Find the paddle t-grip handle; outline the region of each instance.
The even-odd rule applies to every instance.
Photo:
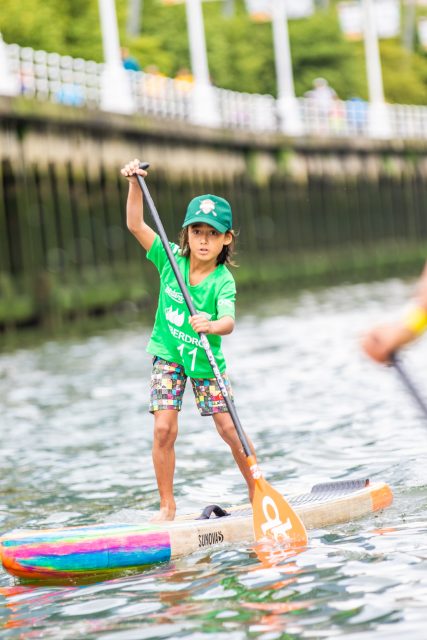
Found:
[[[140,162],[139,167],[140,169],[145,170],[149,168],[150,164],[147,162]]]

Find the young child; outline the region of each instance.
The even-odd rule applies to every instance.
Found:
[[[225,264],[231,264],[235,238],[232,228],[232,212],[229,204],[225,199],[209,194],[196,197],[189,203],[180,237],[180,245],[170,244],[198,314],[191,317],[159,237],[144,221],[142,192],[134,174],[145,177],[147,173],[139,168],[140,161],[136,159],[123,166],[121,173],[129,182],[127,205],[127,227],[147,252],[147,258],[154,263],[160,273],[160,292],[154,327],[147,349],[153,356],[151,384],[150,412],[154,414],[154,438],[152,454],[160,498],[160,510],[154,520],[174,520],[176,507],[173,491],[175,460],[174,444],[178,433],[178,418],[187,377],[190,377],[199,412],[203,416],[212,415],[218,432],[228,445],[248,485],[249,495],[252,500],[254,485],[240,441],[198,335],[201,331],[206,334],[231,398],[232,393],[221,348],[221,336],[229,334],[234,330],[235,281]]]

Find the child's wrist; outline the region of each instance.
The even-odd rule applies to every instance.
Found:
[[[419,336],[427,330],[427,308],[420,306],[415,305],[410,307],[404,317],[403,322],[404,327],[414,334],[415,336]]]

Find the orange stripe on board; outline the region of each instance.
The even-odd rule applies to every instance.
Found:
[[[393,499],[393,494],[391,489],[388,485],[384,484],[379,488],[371,490],[372,511],[378,511],[387,507],[392,503]]]

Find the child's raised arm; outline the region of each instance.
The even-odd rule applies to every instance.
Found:
[[[150,249],[157,234],[144,222],[143,213],[143,200],[142,193],[137,180],[136,173],[144,177],[148,174],[145,170],[139,168],[140,160],[134,159],[126,164],[121,170],[121,174],[126,177],[129,183],[129,187],[126,210],[127,222],[127,227],[147,252]]]

